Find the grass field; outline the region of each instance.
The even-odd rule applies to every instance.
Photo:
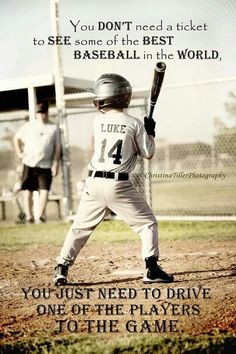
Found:
[[[111,339],[105,340],[100,337],[91,338],[87,337],[81,338],[69,337],[57,340],[41,339],[20,342],[14,344],[10,343],[3,346],[0,345],[1,354],[21,353],[34,354],[40,353],[43,354],[60,354],[64,353],[69,354],[116,354],[120,353],[127,354],[136,354],[140,353],[151,354],[222,354],[233,354],[236,350],[236,336],[229,334],[212,333],[212,334],[197,336],[199,337],[189,336],[173,337],[167,336],[163,338],[139,336],[132,338]]]
[[[43,225],[27,225],[27,228],[23,225],[17,226],[13,225],[5,226],[0,226],[1,237],[0,242],[0,249],[14,251],[32,245],[48,245],[52,244],[58,246],[62,245],[65,236],[70,226],[68,223],[51,223]],[[159,235],[160,241],[165,240],[199,240],[203,241],[214,240],[222,241],[236,239],[236,222],[230,221],[222,221],[182,222],[164,222],[159,222]],[[122,221],[106,221],[99,225],[88,242],[125,242],[128,240],[137,240],[138,236]]]
[[[169,181],[167,180],[162,181],[154,180],[152,186],[153,208],[155,212],[160,215],[236,215],[236,178],[235,173],[225,171],[226,176],[224,180],[217,180],[211,179],[207,180],[201,179],[173,179]]]
[[[159,215],[236,215],[236,173],[231,169],[224,168],[225,179],[221,180],[208,179],[208,180],[201,179],[181,178],[171,179],[165,178],[161,179],[155,178],[151,178],[152,196],[152,206],[155,213]],[[7,220],[12,221],[16,218],[18,211],[16,206],[11,203],[7,203],[6,210]],[[54,203],[49,203],[47,207],[47,214],[48,220],[57,220],[58,215]],[[13,181],[9,185],[10,175],[6,180],[5,173],[0,172],[0,190],[12,187]],[[76,183],[79,180],[73,172],[73,184],[74,206],[76,209],[78,201],[77,199]],[[58,176],[53,185],[52,190],[58,194],[62,194],[60,177]],[[143,187],[144,180],[142,174],[139,178],[139,184]],[[198,173],[210,173],[212,170],[202,170]],[[215,173],[220,171],[212,171]]]
[[[170,259],[167,263],[179,279],[175,286],[183,287],[208,286],[214,289],[214,302],[210,308],[206,307],[206,318],[201,318],[204,325],[196,330],[196,325],[193,321],[193,335],[190,331],[184,331],[174,335],[164,334],[122,334],[110,336],[106,334],[93,334],[79,333],[75,335],[58,335],[51,326],[47,317],[41,324],[34,312],[35,302],[28,302],[28,309],[23,309],[24,303],[17,294],[19,284],[24,285],[32,277],[32,287],[38,287],[47,286],[53,264],[53,259],[63,242],[66,233],[70,225],[66,223],[50,223],[43,225],[17,226],[0,224],[0,251],[3,280],[1,288],[4,302],[1,311],[3,325],[1,335],[0,353],[49,353],[53,354],[66,353],[70,354],[75,353],[113,354],[120,353],[192,354],[236,353],[235,323],[232,318],[233,304],[233,282],[230,265],[233,261],[233,243],[236,239],[236,222],[207,222],[159,222],[159,229],[160,246]],[[137,251],[139,247],[139,238],[121,221],[106,221],[99,226],[91,237],[82,258],[88,257],[88,266],[82,269],[80,264],[76,267],[75,272],[79,270],[85,274],[101,274],[107,267],[107,263],[110,252],[114,251],[113,262],[122,268],[126,264],[135,264],[139,258]],[[116,282],[113,278],[112,272],[105,274],[105,283],[113,287],[142,287],[139,280],[132,279]],[[38,263],[40,273],[35,273],[35,269],[30,266],[32,258]],[[89,259],[90,255],[99,256],[101,260]],[[132,253],[130,246],[134,248],[135,258],[129,258]],[[8,275],[3,274],[7,265]],[[40,260],[50,262],[40,264]],[[192,274],[186,270],[192,268]]]

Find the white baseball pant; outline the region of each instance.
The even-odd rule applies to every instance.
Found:
[[[91,234],[99,223],[102,221],[106,214],[107,208],[114,212],[120,218],[126,222],[134,231],[140,235],[142,246],[142,255],[143,261],[146,257],[155,256],[158,258],[159,254],[158,247],[158,234],[157,221],[152,211],[145,200],[137,191],[130,181],[118,181],[111,179],[87,177],[77,214],[75,220],[66,237],[60,255],[57,259],[58,264],[72,265],[80,251],[83,247]]]

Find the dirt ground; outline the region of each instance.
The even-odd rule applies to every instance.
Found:
[[[225,242],[217,242],[197,241],[197,246],[195,241],[163,241],[161,245],[161,263],[164,269],[175,276],[175,282],[171,284],[143,284],[142,279],[143,265],[140,255],[140,243],[136,242],[99,244],[95,242],[89,243],[82,251],[76,263],[70,271],[69,278],[70,283],[64,288],[55,288],[52,283],[52,275],[55,257],[59,251],[57,247],[49,247],[29,248],[15,252],[1,252],[1,315],[2,319],[1,338],[8,341],[34,337],[41,332],[57,335],[61,326],[61,335],[75,333],[89,333],[106,332],[106,336],[133,333],[160,333],[167,332],[195,334],[208,333],[216,329],[236,332],[235,285],[236,266],[235,253],[235,243],[231,241]],[[62,294],[63,298],[59,299]]]

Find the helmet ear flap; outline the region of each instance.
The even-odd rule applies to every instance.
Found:
[[[96,109],[100,110],[100,107],[101,109],[103,105],[103,101],[100,101],[95,98],[93,101],[94,105]]]

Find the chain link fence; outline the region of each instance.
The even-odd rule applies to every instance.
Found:
[[[152,172],[146,177],[152,180],[153,206],[156,213],[160,215],[180,215],[184,216],[189,215],[217,216],[232,215],[236,215],[236,175],[235,171],[236,163],[236,159],[233,153],[233,146],[228,145],[229,151],[227,154],[223,153],[224,145],[217,145],[217,136],[215,136],[213,144],[207,144],[198,142],[186,144],[170,144],[167,142],[157,143],[157,149],[158,153],[152,164]]]
[[[235,128],[219,128],[215,123],[215,134],[210,144],[200,140],[187,143],[172,143],[166,140],[157,138],[156,143],[157,149],[152,162],[140,159],[135,170],[132,175],[132,179],[136,187],[152,207],[156,215],[167,216],[231,216],[236,214],[236,174],[235,170],[236,164],[236,154],[235,147],[236,137]],[[78,186],[80,191],[87,173],[87,165],[91,156],[87,145],[92,135],[93,120],[96,112],[87,108],[92,99],[84,99],[80,101],[67,99],[69,133],[70,139],[75,133],[76,139],[72,138],[72,174],[74,179],[73,184]],[[143,119],[147,109],[147,102],[143,99],[132,101],[127,113]],[[75,121],[79,122],[80,129],[75,129]],[[71,107],[75,107],[70,112]],[[80,147],[76,148],[77,143]]]
[[[231,216],[236,214],[236,128],[234,124],[227,128],[222,122],[216,121],[211,143],[202,142],[200,137],[197,141],[185,143],[175,143],[156,137],[156,152],[151,162],[139,159],[137,167],[132,175],[132,179],[136,187],[152,207],[155,213],[160,216]],[[89,143],[93,133],[93,123],[96,113],[91,103],[91,99],[85,98],[83,99],[66,99],[66,110],[70,149],[71,172],[73,192],[73,203],[75,211],[82,192],[83,184],[87,174],[87,166],[92,154],[92,150]],[[1,148],[0,153],[0,182],[1,220],[13,222],[22,207],[22,197],[21,192],[16,193],[21,173],[21,165],[15,154],[12,139],[16,131],[27,120],[27,110],[19,116],[8,118],[1,114],[0,127]],[[48,220],[58,220],[59,216],[57,201],[53,200],[53,196],[59,196],[61,206],[63,206],[63,199],[62,178],[61,173],[53,181],[51,193],[51,200],[48,204],[47,213]],[[128,113],[142,119],[146,112],[146,102],[143,98],[132,101]],[[67,88],[66,95],[79,92],[71,88]],[[58,119],[54,114],[50,117],[51,121]],[[4,206],[3,200],[9,201]]]

